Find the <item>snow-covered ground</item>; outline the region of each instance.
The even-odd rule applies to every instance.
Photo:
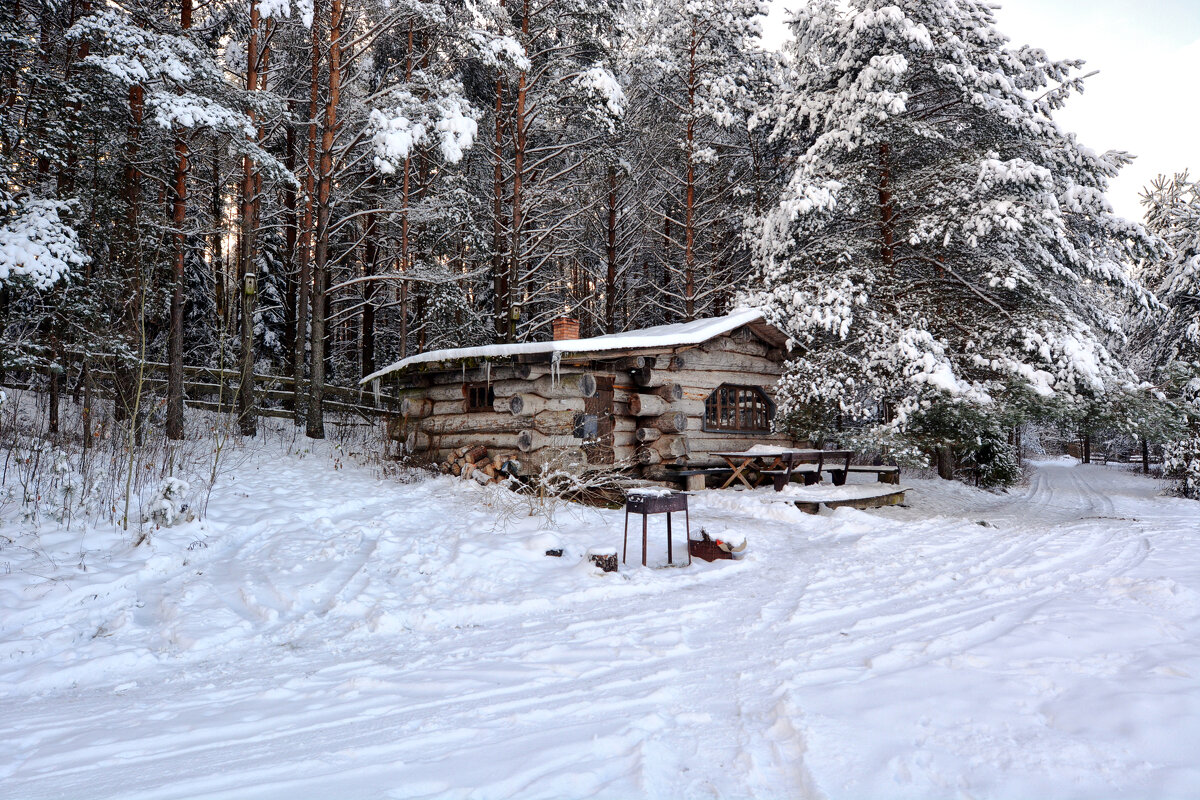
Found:
[[[938,481],[909,481],[908,507],[807,516],[787,505],[728,491],[693,497],[691,527],[746,532],[750,548],[746,560],[672,568],[629,567],[604,575],[581,561],[587,547],[621,545],[621,512],[559,509],[551,522],[526,515],[516,499],[443,477],[414,483],[385,480],[320,445],[306,455],[263,445],[217,485],[206,521],[161,530],[136,549],[116,530],[43,530],[37,539],[6,520],[0,544],[0,795],[6,798],[665,798],[1200,797],[1200,505],[1157,495],[1161,485],[1121,468],[1039,463],[1029,486],[1000,496]],[[653,518],[651,562],[666,561],[662,518]],[[542,554],[557,542],[567,550],[560,560]]]

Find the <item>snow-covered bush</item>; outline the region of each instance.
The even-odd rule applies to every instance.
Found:
[[[975,449],[969,454],[967,461],[973,468],[977,484],[989,488],[1012,485],[1021,479],[1022,471],[1016,448],[1007,441],[1007,437],[998,430],[988,429],[979,435]]]
[[[1193,499],[1200,500],[1200,434],[1168,443],[1164,447],[1163,467],[1165,476],[1181,481],[1179,489],[1181,495]]]
[[[190,489],[189,483],[174,477],[167,477],[160,485],[155,495],[145,507],[146,520],[153,522],[162,527],[169,527],[181,521],[190,521],[193,516],[184,500]]]
[[[485,504],[492,508],[498,526],[506,526],[519,517],[536,517],[545,528],[556,524],[556,515],[565,509],[577,510],[610,504],[621,496],[621,488],[627,479],[619,464],[603,470],[589,467],[578,450],[567,448],[556,452],[545,460],[537,472],[520,478],[511,476],[507,481],[485,485]]]

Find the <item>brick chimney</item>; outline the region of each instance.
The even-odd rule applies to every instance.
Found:
[[[555,319],[552,324],[553,338],[555,341],[576,340],[580,338],[580,324],[578,319],[570,317],[564,316]]]

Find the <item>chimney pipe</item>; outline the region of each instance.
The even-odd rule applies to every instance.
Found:
[[[578,319],[570,317],[564,316],[556,319],[552,322],[553,337],[554,341],[579,340],[580,324]]]

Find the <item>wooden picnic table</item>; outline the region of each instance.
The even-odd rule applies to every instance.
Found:
[[[756,488],[747,478],[745,473],[749,471],[773,477],[776,491],[781,491],[790,480],[793,473],[798,471],[804,474],[806,485],[819,482],[826,463],[833,464],[841,462],[841,466],[829,468],[834,485],[841,485],[845,483],[854,450],[829,450],[763,447],[756,446],[744,451],[728,452],[715,452],[710,454],[722,458],[734,472],[720,488],[728,488],[736,479],[750,489]],[[815,469],[809,470],[795,468],[809,464],[815,464]]]

